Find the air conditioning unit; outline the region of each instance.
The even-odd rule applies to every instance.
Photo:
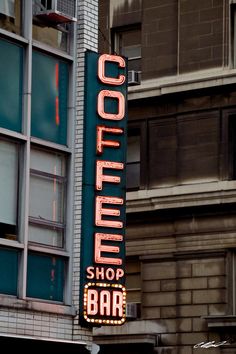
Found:
[[[129,319],[136,319],[138,317],[138,313],[137,309],[138,305],[137,303],[126,303],[126,318]]]
[[[129,70],[128,73],[128,85],[139,85],[140,83],[140,72],[133,70]]]
[[[75,18],[76,10],[76,0],[35,0],[34,3],[34,16],[47,22],[53,24],[62,24],[64,23],[76,21],[76,16]]]

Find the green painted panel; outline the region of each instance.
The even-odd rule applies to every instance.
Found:
[[[69,65],[62,61],[35,51],[33,52],[32,67],[32,103],[31,126],[31,135],[35,137],[61,144],[66,145],[67,141],[67,119],[68,97]]]
[[[23,68],[23,48],[18,45],[13,44],[7,41],[0,40],[0,89],[0,127],[8,129],[19,132],[21,132],[22,126],[22,98],[23,76],[22,72]]]
[[[58,257],[46,255],[40,255],[36,253],[30,253],[28,257],[27,285],[27,296],[30,297],[63,302],[64,279],[65,267],[65,263],[64,259]]]
[[[17,295],[17,288],[18,268],[18,251],[14,250],[6,249],[0,249],[0,293],[4,294],[13,295]]]

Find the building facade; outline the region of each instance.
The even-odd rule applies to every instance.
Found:
[[[98,0],[62,1],[54,1],[2,0],[0,4],[0,166],[0,288],[0,341],[7,349],[19,348],[22,352],[37,349],[49,353],[89,353],[92,345],[91,330],[79,326],[80,261],[82,172],[84,95],[84,56],[87,49],[97,52],[98,32]]]
[[[110,328],[102,327],[94,329],[94,340],[100,347],[100,353],[153,353],[163,354],[224,353],[236,353],[235,327],[236,323],[236,283],[235,274],[236,228],[235,218],[236,212],[236,137],[236,48],[235,44],[236,2],[231,0],[99,0],[99,51],[122,54],[128,58],[129,80],[128,111],[127,206],[126,249],[127,320],[124,325]]]

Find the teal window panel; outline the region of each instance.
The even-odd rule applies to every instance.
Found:
[[[69,64],[53,57],[34,51],[32,61],[32,100],[31,123],[31,135],[35,137],[56,143],[66,145],[67,141],[67,119],[68,97]]]
[[[43,255],[35,253],[29,253],[28,258],[27,285],[27,296],[29,297],[55,301],[63,302],[63,293],[65,273],[65,259],[52,255]]]
[[[18,267],[18,259],[19,253],[17,250],[3,249],[4,248],[0,249],[0,293],[4,294],[13,295],[17,295],[17,289]]]
[[[0,127],[19,132],[21,132],[22,126],[22,104],[23,68],[23,48],[18,45],[13,44],[7,41],[0,40],[0,107]]]

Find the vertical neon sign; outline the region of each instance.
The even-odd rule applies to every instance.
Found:
[[[81,265],[81,278],[80,321],[83,326],[104,325],[119,325],[125,323],[125,309],[126,301],[124,261],[125,253],[124,237],[125,223],[125,168],[126,152],[127,90],[126,77],[127,73],[126,62],[123,57],[108,54],[99,55],[93,52],[86,52],[86,67],[84,145],[83,190]]]

